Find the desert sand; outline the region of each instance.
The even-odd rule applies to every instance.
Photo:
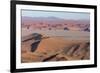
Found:
[[[62,37],[52,36],[53,37],[49,36],[48,38],[44,38],[44,36],[38,45],[35,49],[37,49],[33,52],[31,51],[32,43],[36,42],[35,41],[34,38],[30,40],[22,42],[21,43],[21,62],[23,63],[38,62],[54,61],[67,61],[74,60],[72,61],[77,60],[88,60],[90,57],[90,44],[89,37],[87,34],[85,37],[85,38],[80,38],[78,35],[79,39],[77,37],[76,39],[74,38],[68,39],[71,37],[67,38],[64,37],[60,36]],[[88,36],[88,37],[87,39],[86,36]]]
[[[53,15],[55,16],[40,16],[38,17],[22,16],[21,29],[21,62],[24,63],[40,62],[57,61],[66,61],[83,60],[89,60],[90,58],[90,20],[88,19],[79,19],[72,17],[75,19],[71,19],[61,18],[60,17]]]

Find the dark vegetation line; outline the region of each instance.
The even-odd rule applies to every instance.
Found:
[[[48,61],[53,58],[57,56],[59,54],[54,54],[56,55],[53,55],[49,57],[44,59],[43,62]]]
[[[81,46],[79,45],[75,45],[75,47],[73,51],[72,50],[72,54]]]
[[[34,39],[34,37],[21,41],[24,42]]]

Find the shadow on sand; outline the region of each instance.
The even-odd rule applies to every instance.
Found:
[[[35,52],[38,46],[41,41],[40,40],[31,44],[31,52]]]

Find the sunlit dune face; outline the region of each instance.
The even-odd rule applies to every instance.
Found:
[[[51,38],[47,39],[43,39],[39,45],[37,49],[37,51],[43,51],[41,52],[45,51],[49,52],[54,50],[58,51],[58,50],[63,48],[69,45],[70,46],[72,44],[71,41],[65,41],[64,39],[60,38]],[[73,41],[72,40],[72,42],[73,42]]]

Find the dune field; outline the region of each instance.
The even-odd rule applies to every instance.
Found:
[[[74,60],[72,61],[77,60],[88,60],[90,57],[90,35],[89,37],[90,32],[80,31],[61,31],[63,30],[57,31],[34,31],[30,30],[22,29],[22,34],[21,49],[21,62],[24,63],[37,62],[41,62],[56,61],[67,61]],[[34,35],[30,35],[33,33],[37,33],[42,35],[41,39],[37,40],[35,40]],[[38,44],[34,45],[35,41]],[[35,51],[32,51],[32,49],[33,47],[34,48],[33,50]],[[27,33],[28,32],[30,33]],[[28,38],[30,39],[27,39]]]

